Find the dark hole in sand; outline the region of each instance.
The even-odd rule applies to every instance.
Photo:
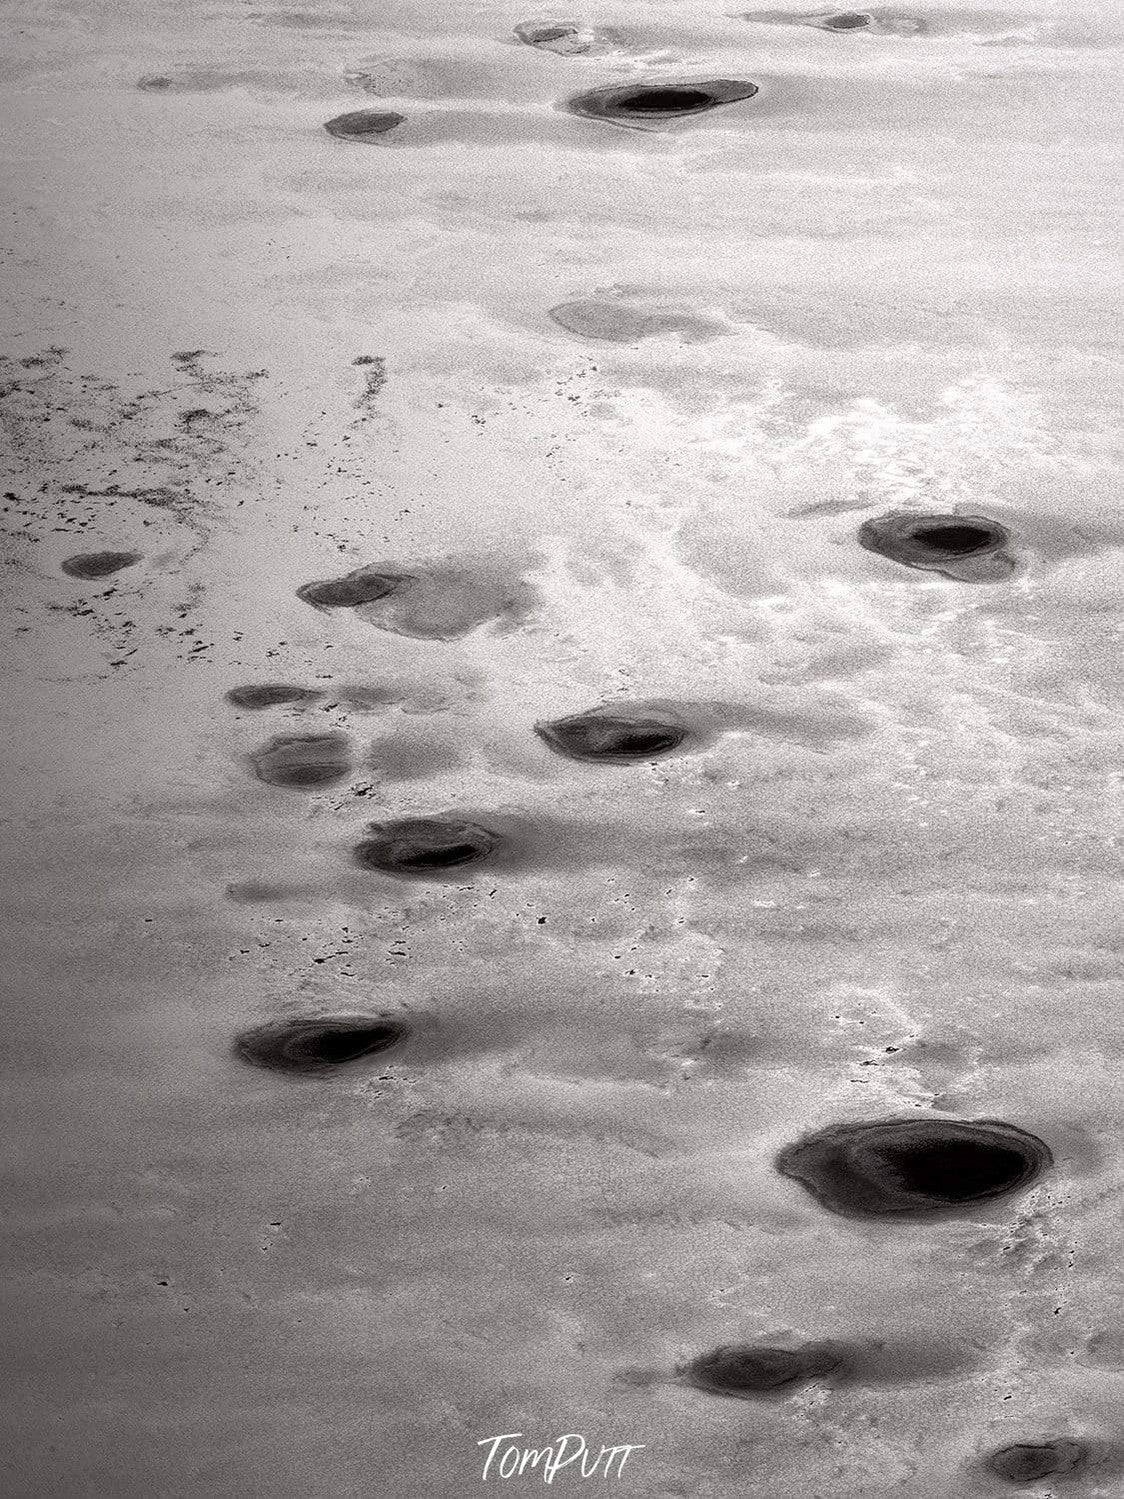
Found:
[[[237,1055],[249,1064],[274,1070],[309,1073],[325,1072],[335,1067],[388,1049],[405,1039],[409,1027],[398,1021],[347,1016],[333,1018],[278,1021],[243,1032],[235,1038],[234,1048]]]
[[[485,859],[500,846],[501,838],[490,830],[470,821],[453,818],[415,818],[380,824],[372,824],[369,831],[374,835],[355,847],[355,857],[361,866],[393,874],[429,873],[457,867]]]
[[[1003,526],[985,517],[949,515],[925,515],[912,512],[895,512],[866,521],[859,528],[858,541],[865,549],[907,566],[941,571],[961,561],[965,562],[998,552],[1009,542],[1009,534]],[[955,577],[967,577],[962,573],[951,573]]]
[[[1037,1443],[1024,1443],[1012,1444],[996,1451],[988,1460],[987,1466],[998,1476],[1016,1484],[1028,1483],[1072,1472],[1084,1463],[1087,1453],[1082,1444],[1068,1439],[1058,1439]]]
[[[1026,1163],[1021,1152],[965,1140],[954,1140],[898,1150],[891,1149],[880,1153],[907,1191],[951,1202],[969,1201],[1003,1192],[1020,1181]]]
[[[338,138],[363,142],[375,142],[402,123],[406,117],[394,112],[387,111],[359,110],[344,113],[326,122],[324,128],[330,134]]]
[[[306,583],[297,589],[297,596],[314,607],[321,609],[352,608],[376,602],[397,592],[413,580],[405,575],[385,572],[369,566],[356,569],[341,578]]]
[[[971,525],[941,525],[917,528],[912,532],[914,541],[919,545],[947,555],[967,555],[992,544],[995,532],[988,528]]]
[[[686,731],[678,726],[650,718],[636,718],[597,713],[580,715],[536,724],[535,731],[553,751],[572,759],[614,763],[638,762],[657,758],[676,749],[686,739]]]
[[[828,1344],[808,1344],[794,1349],[766,1346],[724,1346],[696,1358],[681,1371],[689,1382],[712,1393],[740,1398],[750,1398],[797,1386],[827,1374],[840,1367],[842,1355]]]
[[[872,17],[865,13],[841,13],[825,19],[822,24],[825,28],[838,31],[843,31],[866,28],[872,24]]]
[[[231,688],[225,695],[228,702],[241,709],[255,711],[286,704],[306,704],[317,700],[323,695],[315,690],[291,684],[271,683],[267,684],[252,684]]]
[[[116,551],[107,551],[77,554],[62,561],[61,566],[63,572],[69,576],[87,580],[98,579],[134,565],[142,560],[142,554],[134,552]]]
[[[827,1209],[848,1216],[914,1217],[951,1211],[962,1205],[992,1200],[1031,1183],[1053,1161],[1049,1149],[1038,1137],[1004,1122],[908,1119],[829,1127],[781,1150],[775,1165],[782,1174],[796,1180]]]
[[[302,789],[331,784],[342,779],[351,772],[346,738],[338,734],[298,736],[277,736],[251,754],[250,759],[256,776],[266,784],[293,789]]]
[[[630,113],[683,113],[708,108],[718,102],[709,93],[699,90],[671,88],[645,88],[624,96],[617,103],[617,108]]]
[[[572,97],[564,106],[571,112],[587,118],[622,121],[649,119],[655,121],[698,114],[719,106],[750,98],[759,91],[752,83],[724,79],[701,81],[697,84],[642,87],[634,84],[603,87]]]

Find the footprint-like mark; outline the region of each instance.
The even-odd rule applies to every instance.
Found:
[[[743,81],[719,79],[672,85],[617,85],[597,88],[572,97],[562,106],[569,112],[583,117],[636,128],[655,128],[678,119],[701,114],[718,107],[749,99],[759,91],[757,85]]]
[[[478,823],[451,815],[435,817],[406,818],[384,823],[371,823],[368,828],[369,837],[355,847],[355,859],[362,867],[400,876],[423,876],[484,861],[499,851],[504,843],[502,836]]]
[[[323,1074],[337,1067],[386,1050],[401,1043],[409,1033],[409,1028],[401,1021],[358,1016],[340,1016],[320,1018],[302,1018],[272,1022],[240,1033],[234,1040],[234,1053],[244,1062],[261,1068],[306,1074]]]
[[[536,49],[562,55],[582,55],[609,50],[611,45],[606,37],[594,29],[575,22],[563,20],[534,20],[519,23],[514,28],[514,35],[523,43]]]
[[[707,342],[729,333],[731,329],[724,322],[684,309],[635,306],[605,298],[591,298],[563,303],[549,309],[548,316],[562,328],[581,337],[623,344],[637,343],[645,339],[675,333],[686,343]]]
[[[771,10],[743,13],[735,18],[752,24],[806,26],[838,34],[861,32],[903,37],[918,35],[930,28],[922,18],[878,8],[870,11],[851,11],[845,10],[807,13],[778,10]],[[944,21],[943,29],[954,29],[958,23],[950,17]]]
[[[1032,1443],[1014,1443],[998,1449],[989,1456],[986,1465],[990,1472],[1012,1484],[1022,1485],[1073,1473],[1086,1464],[1088,1453],[1084,1444],[1070,1439],[1054,1438]]]
[[[269,785],[293,789],[304,789],[334,784],[349,776],[352,768],[348,740],[343,734],[333,732],[319,735],[276,735],[248,757],[258,779]]]
[[[323,611],[339,608],[356,608],[379,601],[407,587],[417,580],[407,574],[388,572],[374,565],[367,565],[354,570],[340,578],[307,583],[297,589],[297,596],[314,607]]]
[[[984,516],[951,514],[925,514],[909,511],[891,512],[863,523],[858,532],[859,543],[867,550],[911,568],[937,572],[961,582],[998,582],[1010,577],[1018,564],[1011,550],[1011,536],[1004,526]]]
[[[541,604],[540,591],[508,563],[487,557],[431,562],[415,568],[371,563],[335,580],[305,584],[296,591],[303,600],[322,610],[343,607],[354,608],[363,622],[389,632],[422,639],[449,640],[460,638],[489,622],[505,633],[522,625]]]
[[[336,138],[368,144],[378,144],[388,134],[404,122],[405,116],[392,111],[358,110],[343,113],[325,122],[324,129]]]
[[[841,1367],[844,1355],[835,1344],[812,1342],[793,1348],[764,1345],[725,1345],[697,1357],[678,1370],[680,1377],[687,1382],[710,1393],[744,1399],[790,1393],[798,1387],[832,1373]]]
[[[689,729],[669,714],[657,716],[649,712],[631,713],[626,709],[594,709],[581,714],[534,724],[535,732],[553,751],[570,759],[591,762],[625,764],[649,761],[668,755],[683,745],[690,737]]]
[[[97,552],[76,554],[65,559],[60,564],[63,572],[71,577],[87,580],[96,580],[133,566],[142,560],[142,554],[137,552],[108,550]]]
[[[323,692],[298,685],[281,683],[249,684],[231,688],[225,695],[227,701],[237,708],[249,711],[258,711],[281,705],[306,706],[319,700],[324,696]]]
[[[964,1121],[917,1118],[830,1126],[782,1149],[776,1159],[777,1170],[801,1184],[825,1209],[845,1216],[915,1218],[967,1209],[1028,1187],[1053,1162],[1050,1150],[1040,1138],[1015,1126],[994,1120]]]

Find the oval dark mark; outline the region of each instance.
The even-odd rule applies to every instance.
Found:
[[[341,578],[311,582],[303,585],[296,590],[298,598],[318,609],[353,608],[376,602],[398,592],[415,580],[406,574],[389,573],[369,565],[354,570]]]
[[[687,737],[686,730],[677,725],[652,717],[634,717],[593,712],[535,724],[535,732],[552,750],[571,759],[612,763],[632,763],[658,758],[671,752],[681,745]]]
[[[397,875],[425,874],[481,861],[497,850],[502,841],[499,835],[476,823],[451,817],[401,819],[393,822],[369,825],[372,836],[356,846],[354,851],[357,862],[364,867]]]
[[[696,1358],[678,1371],[688,1382],[711,1393],[746,1399],[788,1390],[831,1373],[842,1366],[843,1354],[830,1343],[809,1343],[793,1349],[772,1346],[736,1345],[723,1346]]]
[[[268,784],[293,789],[301,789],[331,784],[345,778],[351,770],[347,741],[343,735],[334,734],[291,736],[276,736],[252,754],[250,760],[257,778]]]
[[[1069,1439],[1052,1439],[1038,1443],[1015,1443],[999,1449],[987,1460],[987,1467],[998,1476],[1012,1483],[1021,1484],[1035,1482],[1045,1478],[1071,1473],[1084,1464],[1088,1453],[1083,1444]]]
[[[240,1033],[234,1040],[235,1055],[250,1065],[276,1070],[304,1073],[324,1073],[336,1067],[388,1049],[404,1040],[408,1034],[408,1027],[400,1021],[356,1016],[309,1018],[273,1022]]]
[[[63,560],[61,564],[62,571],[69,576],[86,580],[98,579],[134,565],[142,560],[142,554],[136,552],[116,551],[107,551],[77,554]]]
[[[226,700],[236,707],[246,710],[255,711],[286,704],[308,704],[321,698],[324,694],[315,690],[292,684],[272,683],[268,684],[250,684],[232,688],[225,694]]]
[[[864,522],[858,531],[858,541],[866,549],[910,567],[940,569],[941,563],[953,563],[997,552],[1011,539],[1003,526],[984,517],[948,515],[926,515],[909,512],[896,512]]]
[[[730,80],[708,80],[690,84],[658,86],[619,85],[595,89],[573,97],[563,106],[570,112],[583,117],[622,123],[654,123],[699,114],[719,106],[750,98],[759,91],[752,83]]]
[[[1000,1121],[901,1119],[829,1127],[781,1150],[775,1162],[779,1172],[797,1181],[828,1210],[848,1216],[919,1217],[966,1208],[1029,1186],[1052,1161],[1050,1150],[1037,1136]]]
[[[358,110],[344,113],[326,122],[324,128],[330,134],[338,138],[366,143],[376,143],[389,132],[404,122],[405,116],[389,111]]]
[[[826,29],[837,31],[846,31],[867,28],[873,23],[873,17],[866,13],[842,13],[825,18],[821,24]]]
[[[563,55],[576,55],[590,50],[596,43],[595,34],[570,22],[529,21],[517,24],[514,28],[514,34],[520,41],[529,46]]]

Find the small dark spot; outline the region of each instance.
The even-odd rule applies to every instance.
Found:
[[[82,579],[99,579],[134,565],[142,560],[142,553],[119,551],[104,551],[100,552],[77,554],[67,558],[61,562],[62,571],[69,576]]]
[[[242,1032],[234,1040],[234,1051],[240,1059],[252,1065],[269,1069],[312,1074],[328,1072],[335,1067],[390,1048],[404,1040],[409,1028],[400,1021],[354,1016],[277,1021]]]
[[[569,55],[580,54],[590,50],[596,39],[593,32],[584,30],[573,22],[528,21],[517,24],[514,28],[514,35],[525,44],[539,49]]]
[[[232,688],[226,694],[226,700],[238,708],[255,711],[285,704],[296,704],[305,705],[315,701],[323,696],[322,692],[296,685],[279,683],[245,685]]]
[[[687,736],[685,729],[673,723],[652,717],[637,717],[595,711],[556,720],[537,723],[534,730],[552,750],[569,758],[585,761],[616,763],[632,763],[658,758],[671,752],[681,745]]]
[[[357,110],[344,113],[326,122],[324,127],[327,132],[337,138],[362,142],[375,142],[404,122],[405,117],[392,111]]]
[[[693,1360],[678,1371],[689,1383],[715,1394],[747,1399],[789,1390],[837,1370],[842,1364],[842,1353],[831,1343],[809,1343],[793,1349],[771,1346],[739,1345],[722,1346]]]
[[[1083,1444],[1069,1439],[1052,1439],[1037,1443],[1017,1443],[1000,1448],[987,1459],[987,1466],[993,1473],[1011,1483],[1024,1484],[1073,1472],[1086,1462],[1087,1452]]]
[[[971,576],[967,573],[949,572],[950,565],[999,553],[1009,542],[1011,536],[1003,526],[984,517],[927,515],[910,512],[896,512],[864,522],[858,531],[858,540],[865,549],[910,567],[940,571],[954,577]]]
[[[369,826],[370,837],[355,847],[355,857],[360,866],[398,875],[426,874],[481,861],[497,850],[502,841],[499,835],[474,822],[450,818],[410,818]]]
[[[322,735],[292,736],[276,736],[249,757],[257,778],[268,784],[293,789],[301,789],[332,784],[346,777],[351,769],[347,740],[342,734],[332,733]]]
[[[824,28],[835,31],[845,31],[868,28],[872,23],[873,17],[867,13],[847,12],[827,17],[821,23]]]
[[[618,85],[598,88],[573,97],[563,106],[570,112],[583,117],[617,122],[646,121],[658,122],[701,113],[716,107],[750,98],[759,91],[755,84],[731,80],[708,80],[697,84],[674,86],[656,86]]]
[[[323,610],[338,608],[353,608],[378,601],[400,591],[414,580],[409,575],[388,573],[373,566],[364,566],[338,579],[312,582],[297,588],[297,596],[314,607]]]
[[[950,1211],[997,1198],[1029,1185],[1053,1161],[1048,1147],[1037,1136],[1000,1121],[929,1120],[917,1118],[831,1126],[783,1149],[776,1159],[777,1170],[802,1184],[826,1209],[848,1216],[882,1216],[915,1217]]]

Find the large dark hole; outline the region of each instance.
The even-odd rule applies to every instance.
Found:
[[[865,28],[871,24],[872,17],[864,13],[842,13],[828,18],[821,24],[828,29],[840,31]]]
[[[996,1451],[987,1462],[993,1473],[1011,1482],[1023,1484],[1074,1471],[1085,1460],[1085,1450],[1081,1444],[1070,1440],[1058,1440],[1039,1443],[1013,1444]]]
[[[235,1053],[248,1064],[275,1070],[316,1073],[387,1049],[406,1038],[408,1027],[394,1020],[373,1020],[362,1017],[343,1017],[323,1020],[302,1019],[275,1022],[241,1033],[234,1042]]]
[[[384,111],[361,110],[344,113],[326,122],[324,126],[327,132],[338,138],[361,141],[374,141],[403,123],[404,117],[394,112]]]
[[[769,1346],[752,1347],[738,1346],[721,1347],[695,1359],[683,1371],[692,1383],[713,1393],[742,1397],[767,1393],[805,1382],[829,1372],[840,1364],[840,1356],[825,1345],[811,1344],[792,1350]]]
[[[426,819],[405,819],[400,822],[372,826],[374,836],[356,846],[355,857],[362,866],[389,873],[409,874],[453,868],[481,860],[493,852],[501,841],[496,834],[477,824],[452,820]]]
[[[626,762],[655,758],[674,750],[685,739],[685,731],[675,726],[648,720],[620,718],[601,714],[575,717],[537,725],[536,732],[557,752],[572,758],[591,761]]]
[[[708,107],[715,102],[713,96],[701,90],[674,88],[650,88],[622,96],[617,103],[617,108],[630,113],[682,113],[694,111]]]
[[[1018,1181],[1026,1168],[1026,1158],[1017,1150],[970,1140],[949,1140],[907,1147],[903,1149],[893,1148],[880,1152],[908,1191],[950,1202],[967,1201],[1001,1191]]]
[[[231,688],[226,695],[227,701],[241,709],[255,711],[286,704],[306,704],[318,699],[321,695],[318,691],[295,685],[279,684],[253,684]]]
[[[72,577],[90,580],[98,579],[134,565],[142,559],[141,553],[120,551],[105,551],[92,553],[77,554],[62,561],[61,566],[63,572]]]
[[[913,540],[918,544],[946,554],[966,555],[992,543],[995,535],[985,528],[971,525],[942,525],[915,529],[912,534]]]

